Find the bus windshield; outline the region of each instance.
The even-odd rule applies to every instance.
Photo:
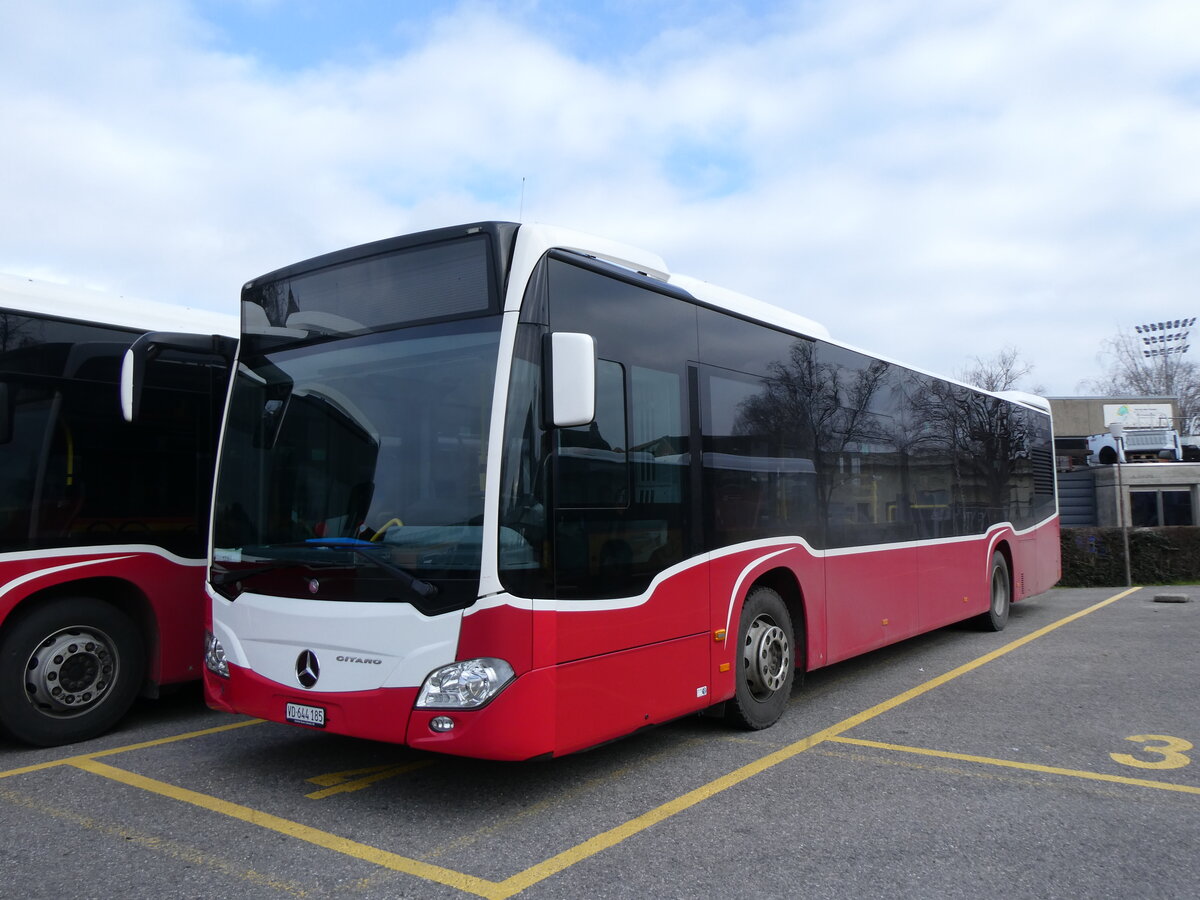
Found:
[[[275,595],[314,599],[401,600],[438,610],[471,602],[477,589],[482,547],[483,477],[500,330],[500,316],[487,316],[342,337],[323,335],[270,350],[270,339],[246,339],[231,397],[216,494],[213,585],[228,596],[242,589]],[[410,579],[437,584],[436,598],[412,589]]]

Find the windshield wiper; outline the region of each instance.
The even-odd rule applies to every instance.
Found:
[[[331,539],[312,539],[304,542],[305,546],[321,547],[339,550],[347,550],[360,556],[379,568],[390,573],[406,587],[424,599],[433,599],[439,592],[436,586],[417,577],[405,569],[379,556],[369,548],[374,547],[373,543],[352,538],[333,538]]]
[[[239,581],[245,578],[284,568],[311,566],[325,568],[337,565],[332,562],[289,559],[263,563],[238,569],[228,569],[222,568],[218,571],[215,566],[211,572],[209,582],[215,586],[225,585]]]

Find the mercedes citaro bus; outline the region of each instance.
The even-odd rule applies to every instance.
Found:
[[[1000,630],[1013,602],[1049,588],[1060,575],[1050,410],[1040,397],[980,391],[847,346],[806,318],[669,271],[659,256],[621,244],[545,226],[487,222],[404,236],[335,252],[258,277],[242,289],[242,331],[220,450],[213,514],[205,685],[211,706],[301,726],[474,757],[517,760],[576,751],[692,712],[718,713],[755,730],[776,722],[802,673],[965,618]]]

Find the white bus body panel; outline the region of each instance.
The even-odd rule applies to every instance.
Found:
[[[240,333],[240,321],[237,315],[117,296],[100,291],[36,280],[24,277],[0,273],[0,307],[11,310],[86,322],[94,322],[144,331],[190,332],[200,334],[220,334],[237,337]]]
[[[297,658],[307,649],[317,654],[321,672],[315,689],[324,692],[360,691],[398,687],[419,687],[429,672],[455,659],[462,616],[461,610],[428,618],[404,602],[337,602],[274,597],[246,592],[233,601],[214,596],[214,634],[224,647],[228,661],[291,689],[298,689]]]

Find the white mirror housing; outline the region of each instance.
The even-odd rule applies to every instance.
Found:
[[[135,382],[140,382],[142,366],[141,362],[131,350],[126,350],[123,359],[120,374],[120,404],[123,417],[126,422],[132,422],[136,418],[138,394],[135,390]]]
[[[552,424],[557,427],[571,427],[589,424],[595,419],[595,398],[596,356],[594,339],[589,334],[560,332],[550,335],[549,349],[550,361],[550,391]]]

